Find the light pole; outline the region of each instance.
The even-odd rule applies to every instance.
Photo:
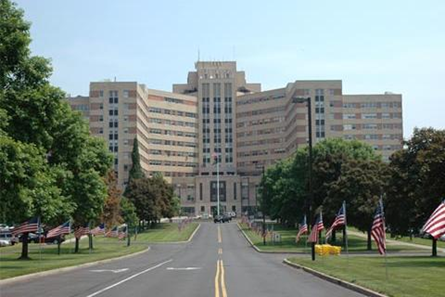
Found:
[[[266,188],[263,182],[262,200],[262,229],[263,245],[266,245],[266,235],[265,237],[266,232],[265,213],[265,196]],[[260,167],[259,166],[256,168],[261,168],[262,170],[262,180],[264,179],[265,173],[265,167],[264,165]],[[256,200],[257,202],[257,199]]]
[[[312,217],[313,190],[313,182],[312,165],[313,161],[312,148],[312,118],[311,97],[304,97],[296,96],[292,98],[292,103],[302,103],[307,102],[308,123],[309,145],[309,158],[308,162],[309,184],[309,193],[307,201],[307,209],[309,217],[309,222],[312,222],[313,218]],[[315,260],[315,243],[312,243],[312,260]]]
[[[220,195],[219,190],[220,192],[219,183],[220,185],[219,176],[219,158],[217,154],[216,155],[216,151],[214,154],[213,152],[213,157],[216,163],[217,171],[217,215],[219,218],[220,214]]]

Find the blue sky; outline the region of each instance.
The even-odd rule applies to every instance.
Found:
[[[246,71],[248,82],[261,82],[264,89],[278,88],[298,79],[343,79],[343,93],[350,94],[382,93],[388,91],[403,94],[404,122],[404,136],[410,136],[414,127],[430,126],[445,129],[445,100],[443,88],[445,82],[445,1],[341,1],[240,1],[215,1],[93,0],[62,1],[58,0],[19,0],[18,5],[25,10],[25,18],[32,22],[33,53],[51,58],[54,68],[53,83],[72,95],[87,95],[90,81],[113,79],[146,83],[149,87],[170,91],[172,83],[185,83],[188,71],[193,70],[199,48],[201,60],[237,60],[239,69]]]

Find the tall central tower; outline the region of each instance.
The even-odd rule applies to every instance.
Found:
[[[199,131],[199,166],[197,180],[197,205],[201,204],[201,209],[212,213],[216,206],[217,186],[216,179],[217,171],[212,157],[214,153],[219,159],[220,167],[220,199],[222,208],[227,210],[240,211],[241,203],[239,198],[240,188],[236,165],[236,117],[235,108],[237,95],[261,91],[261,84],[247,84],[244,71],[237,71],[236,62],[195,62],[195,71],[188,73],[187,84],[178,84],[173,86],[173,92],[193,95],[198,98]]]

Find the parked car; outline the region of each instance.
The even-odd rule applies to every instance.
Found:
[[[231,217],[231,216],[226,213],[227,214],[221,215],[216,215],[214,218],[214,223],[223,223],[230,222],[232,218]]]
[[[59,239],[60,238],[56,237],[46,238],[43,234],[41,235],[40,236],[40,240],[42,243],[46,243],[53,244],[51,243],[57,244]],[[39,243],[39,235],[34,233],[28,233],[28,242],[35,243]],[[65,237],[62,235],[60,239],[62,243],[63,242],[65,241]],[[19,236],[19,241],[22,242],[23,240],[22,235]]]
[[[18,238],[12,235],[13,234],[9,231],[4,231],[0,232],[0,240],[2,241],[0,244],[0,246],[6,246],[13,245],[17,243],[18,243]]]

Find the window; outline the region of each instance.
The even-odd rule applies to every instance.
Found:
[[[217,195],[218,191],[217,186],[218,185],[217,181],[212,181],[210,182],[211,196],[211,200],[212,202],[216,202],[217,200]],[[224,181],[220,181],[219,184],[219,200],[222,201],[226,201],[226,182]]]
[[[203,186],[201,182],[200,184],[200,191],[199,189],[200,193],[200,200],[203,200]],[[203,208],[202,206],[202,210],[203,212]]]
[[[363,115],[363,119],[375,119],[377,118],[377,114],[375,113],[364,113]]]
[[[362,129],[367,130],[374,130],[378,128],[377,124],[363,124],[362,127]]]
[[[128,90],[124,90],[123,93],[123,97],[125,98],[129,98],[130,91]]]
[[[238,183],[234,182],[233,187],[233,197],[235,201],[237,198],[237,184]]]
[[[343,119],[356,119],[356,114],[343,114]]]
[[[118,104],[118,91],[109,91],[109,103],[112,104]]]
[[[99,97],[102,97],[100,98],[104,97],[104,91],[103,90],[99,90]]]
[[[346,130],[344,131],[349,130],[355,130],[356,128],[356,126],[354,125],[343,125],[343,130]]]
[[[201,206],[201,212],[205,212],[205,206]],[[202,199],[201,198],[201,200],[202,200]]]

